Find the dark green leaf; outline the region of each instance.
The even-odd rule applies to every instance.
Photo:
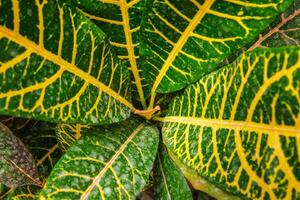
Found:
[[[156,200],[160,199],[161,200],[170,200],[174,199],[191,200],[193,199],[191,191],[184,177],[169,157],[163,145],[161,143],[155,164],[154,173],[154,196]]]
[[[62,152],[66,152],[71,144],[72,144],[81,137],[82,133],[85,132],[89,132],[89,127],[85,125],[77,124],[74,125],[70,124],[58,124],[55,129],[57,139],[59,147]]]

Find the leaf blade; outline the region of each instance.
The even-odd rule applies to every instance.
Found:
[[[162,144],[161,144],[159,148],[159,153],[158,153],[156,162],[154,170],[154,195],[155,199],[169,199],[167,200],[176,199],[193,199],[191,191],[184,177],[179,170],[168,156],[166,150]]]
[[[13,134],[5,125],[1,124],[0,125],[1,130],[0,134],[1,138],[0,137],[1,143],[1,155],[0,159],[1,169],[0,181],[7,186],[12,187],[27,185],[39,185],[40,181],[38,175],[37,169],[32,156],[20,139],[13,135]]]
[[[84,14],[102,29],[106,34],[110,35],[111,44],[116,50],[118,57],[125,61],[127,66],[131,71],[133,78],[134,85],[133,92],[137,93],[135,95],[140,101],[144,108],[146,108],[146,102],[142,86],[143,82],[140,74],[139,59],[138,60],[139,52],[139,34],[140,24],[144,7],[144,0],[140,0],[129,2],[122,0],[118,2],[112,1],[83,1],[73,0],[74,4],[80,8]]]
[[[153,108],[155,99],[156,93],[167,93],[179,90],[191,83],[196,81],[202,76],[216,69],[219,63],[228,56],[236,49],[238,49],[254,39],[258,32],[263,30],[279,12],[282,12],[291,2],[287,1],[283,3],[276,2],[266,3],[245,3],[241,1],[205,1],[201,4],[195,1],[185,1],[175,4],[168,1],[153,1],[153,5],[142,23],[141,49],[140,54],[145,60],[142,65],[142,75],[150,86],[151,90],[150,108]],[[230,12],[225,11],[229,8]],[[214,28],[218,25],[218,29]]]
[[[79,139],[75,144],[71,146],[69,150],[59,163],[58,163],[47,181],[46,186],[42,191],[40,195],[41,198],[61,198],[67,196],[81,199],[90,198],[124,199],[130,199],[137,195],[142,189],[146,182],[153,163],[159,138],[158,131],[155,127],[134,120],[128,120],[120,124],[113,128],[109,127],[104,128],[94,134],[87,134]],[[81,161],[80,165],[85,167],[78,170],[75,160]],[[138,152],[136,156],[133,152]],[[77,184],[72,184],[76,180]]]
[[[298,47],[283,48],[259,49],[244,54],[234,63],[216,72],[202,78],[196,83],[186,89],[184,94],[174,100],[166,117],[160,119],[164,124],[163,131],[164,141],[177,158],[188,166],[196,170],[198,174],[228,191],[251,198],[267,197],[274,198],[291,198],[299,195],[298,187],[300,183],[296,170],[299,162],[298,158],[294,156],[300,152],[296,142],[299,134],[299,94],[294,90],[299,80],[300,57],[300,51]],[[274,182],[273,176],[280,176],[279,182]],[[285,185],[278,184],[282,181],[286,181]]]
[[[92,124],[100,124],[116,122],[126,119],[134,108],[130,101],[129,76],[128,72],[121,63],[116,60],[106,39],[104,33],[79,13],[76,9],[61,1],[53,1],[40,3],[32,1],[25,5],[23,1],[19,1],[15,4],[14,18],[5,12],[8,16],[2,16],[0,30],[2,47],[15,54],[1,52],[2,64],[0,68],[2,84],[0,98],[1,112],[7,114],[15,114],[17,111],[19,115],[58,122],[63,121],[71,123],[78,122]],[[12,8],[8,1],[1,4],[0,10]],[[38,18],[23,12],[27,9],[37,12]],[[16,23],[14,28],[7,26],[11,20],[19,21],[19,29]],[[24,21],[31,20],[34,22],[24,28]],[[14,75],[16,70],[21,70],[22,75]],[[23,21],[17,20],[18,13],[21,17]],[[51,11],[56,14],[51,15],[46,10]],[[86,39],[84,44],[78,39]],[[12,57],[7,60],[6,55],[10,55]],[[35,29],[35,22],[39,29]],[[27,101],[34,101],[32,105]],[[18,2],[19,8],[15,8]],[[49,24],[45,27],[44,22]],[[118,116],[113,119],[112,115]],[[9,75],[10,79],[5,78]]]

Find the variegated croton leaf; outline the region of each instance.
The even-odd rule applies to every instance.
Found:
[[[89,126],[78,124],[72,125],[74,124],[57,124],[55,130],[56,136],[60,150],[63,152],[66,152],[71,144],[72,144],[81,137],[82,134],[88,132],[89,130]]]
[[[71,146],[54,168],[47,180],[46,185],[39,195],[40,199],[120,199],[134,199],[146,184],[153,164],[157,149],[159,138],[159,133],[156,127],[145,122],[135,119],[131,119],[114,126],[100,127],[97,131],[84,135]]]
[[[126,64],[132,73],[132,78],[134,95],[141,103],[144,108],[146,108],[146,100],[144,96],[143,87],[144,82],[141,77],[140,72],[139,53],[140,37],[140,25],[143,11],[145,6],[146,0],[136,0],[132,1],[124,0],[97,0],[99,1],[89,0],[82,1],[80,0],[72,0],[72,2],[82,10],[83,14],[93,21],[97,25],[110,37],[110,41],[112,45],[116,49],[118,57],[126,62]]]
[[[35,0],[0,0],[0,113],[57,122],[61,121],[69,123],[103,124],[121,121],[129,117],[130,111],[134,109],[130,101],[130,73],[115,57],[104,33],[75,8],[63,0]]]
[[[226,190],[244,197],[259,199],[298,199],[300,195],[300,151],[299,147],[300,133],[300,47],[290,47],[288,48],[262,48],[243,54],[232,64],[202,78],[196,83],[185,89],[184,93],[173,101],[165,118],[159,118],[163,122],[163,135],[165,144],[178,160],[196,171],[199,175]]]
[[[38,172],[33,158],[31,154],[19,138],[18,138],[4,125],[0,122],[0,183],[1,183],[9,187],[14,187],[26,185],[40,185],[41,183],[38,176]]]
[[[183,1],[154,0],[152,4],[147,4],[149,7],[141,26],[141,43],[140,52],[143,62],[141,66],[142,72],[142,76],[147,81],[148,85],[146,91],[146,97],[151,89],[150,108],[154,107],[156,93],[167,93],[176,91],[183,88],[191,83],[196,81],[204,75],[216,69],[219,63],[237,49],[242,47],[254,39],[260,31],[264,30],[277,14],[282,12],[291,4],[292,0],[254,1],[227,0],[217,1],[213,0],[199,1],[181,0]]]

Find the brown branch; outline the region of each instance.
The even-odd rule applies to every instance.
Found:
[[[265,35],[264,36],[260,35],[258,40],[247,50],[250,51],[256,48],[261,46],[261,43],[273,34],[280,31],[278,30],[289,21],[295,17],[299,14],[300,14],[300,9],[297,10],[295,10],[295,12],[286,18],[285,19],[284,14],[281,15],[282,21],[283,22],[281,22],[275,27]]]

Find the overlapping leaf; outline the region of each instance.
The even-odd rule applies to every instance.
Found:
[[[31,154],[19,138],[18,138],[4,125],[0,123],[0,182],[9,187],[14,187],[26,185],[39,185],[40,181],[38,175],[37,169]]]
[[[227,65],[233,62],[243,52],[252,50],[256,48],[267,47],[276,47],[287,46],[292,45],[299,46],[300,42],[300,30],[299,26],[300,20],[300,0],[296,0],[292,5],[287,8],[285,12],[278,16],[276,18],[259,36],[257,40],[250,44],[244,47],[239,51],[236,52],[224,61],[221,66]]]
[[[136,0],[132,1],[122,0],[101,0],[97,1],[91,0],[82,1],[78,0],[73,0],[76,6],[80,8],[84,14],[102,29],[110,38],[111,43],[115,48],[117,52],[119,58],[126,61],[126,65],[128,66],[132,73],[133,81],[134,84],[133,91],[137,93],[135,96],[138,97],[143,106],[146,107],[146,102],[142,86],[143,82],[140,76],[139,61],[138,63],[139,53],[139,40],[140,42],[139,33],[141,20],[144,7],[145,0]]]
[[[258,47],[270,47],[289,46],[293,45],[298,46],[300,45],[300,30],[299,26],[300,22],[300,1],[296,0],[284,13],[277,17],[275,21],[271,23],[267,29],[261,35],[260,33],[259,39],[248,49],[251,50]]]
[[[81,137],[82,133],[83,132],[87,132],[89,127],[84,125],[78,124],[73,125],[71,124],[58,124],[55,129],[57,141],[61,151],[64,152],[66,152],[71,144],[72,144]]]
[[[156,127],[145,123],[141,123],[135,119],[131,119],[114,126],[109,126],[102,128],[94,134],[90,133],[83,136],[76,142],[72,145],[55,167],[47,180],[46,185],[40,194],[40,199],[110,199],[133,199],[143,189],[148,179],[150,171],[152,167],[157,149],[159,137],[158,131]]]
[[[155,164],[154,173],[154,198],[157,200],[161,199],[162,200],[182,199],[187,200],[192,200],[193,199],[191,191],[184,177],[169,157],[163,145],[160,145],[159,150]]]
[[[228,0],[220,1],[208,0],[200,2],[189,0],[178,1],[160,0],[154,0],[142,24],[142,31],[140,53],[145,62],[141,65],[142,75],[150,86],[146,90],[148,95],[150,89],[151,91],[150,109],[154,106],[155,98],[156,93],[166,93],[176,91],[197,80],[204,75],[216,69],[219,63],[223,61],[226,57],[252,40],[271,22],[276,15],[283,11],[293,1],[279,1],[275,0],[269,1],[252,1]]]
[[[60,157],[60,151],[59,151],[54,132],[54,126],[50,125],[46,123],[35,123],[34,125],[30,124],[30,128],[25,128],[24,133],[20,134],[19,135],[23,143],[27,145],[32,153],[41,179],[46,178],[50,173],[55,164]],[[5,187],[0,193],[0,199],[6,199],[4,200],[15,199],[13,200],[22,199],[34,199],[34,195],[42,188],[39,186],[29,185],[31,186],[25,186],[14,188],[9,188]]]
[[[103,32],[86,18],[77,10],[63,1],[57,0],[42,1],[26,0],[0,0],[0,113],[9,114],[51,121],[61,121],[71,123],[102,124],[116,122],[129,118],[130,111],[134,109],[130,101],[130,76],[128,71],[115,57]]]
[[[184,93],[173,101],[166,117],[159,120],[164,121],[163,130],[164,142],[180,161],[196,171],[202,176],[226,190],[249,198],[290,199],[296,199],[300,197],[300,175],[299,171],[300,161],[300,147],[299,143],[300,129],[300,48],[296,47],[288,48],[262,48],[244,54],[234,63],[200,79],[200,81],[187,88]]]

